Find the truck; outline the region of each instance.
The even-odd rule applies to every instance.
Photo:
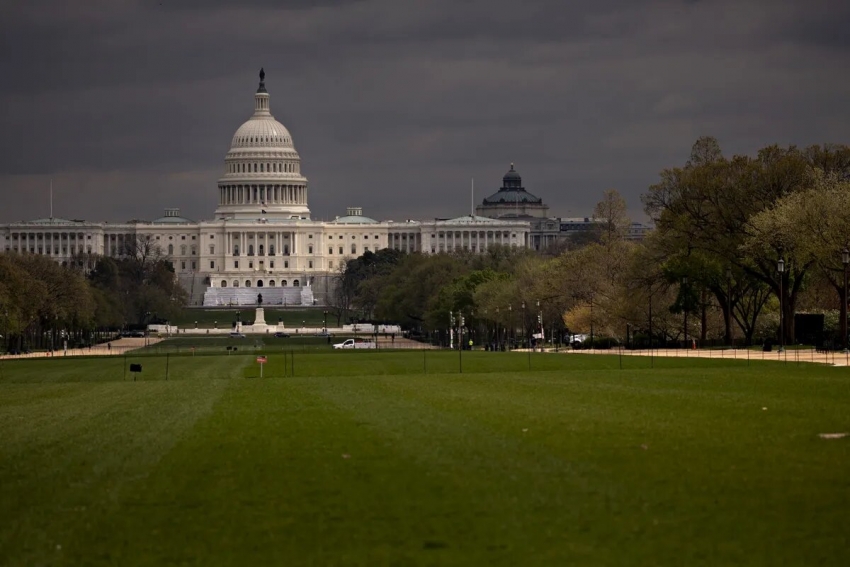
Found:
[[[376,349],[378,345],[374,342],[363,339],[357,339],[351,338],[339,343],[333,345],[333,349]]]

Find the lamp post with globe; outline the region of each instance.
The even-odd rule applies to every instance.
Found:
[[[779,340],[780,342],[778,352],[784,352],[784,313],[783,288],[785,268],[785,263],[784,259],[780,257],[777,264],[777,270],[779,274],[779,296],[780,318]]]
[[[842,346],[845,353],[848,352],[848,334],[847,305],[848,269],[848,264],[850,264],[850,251],[846,246],[842,252],[843,276],[843,294],[840,312],[840,323]]]

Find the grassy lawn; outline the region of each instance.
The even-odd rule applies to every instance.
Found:
[[[269,349],[264,380],[259,380],[254,354],[135,356],[146,367],[137,381],[123,374],[123,358],[5,361],[0,368],[0,565],[647,565],[846,565],[850,559],[846,525],[850,522],[850,439],[822,440],[818,433],[850,431],[850,370],[820,366],[705,359],[665,359],[627,358],[621,371],[617,356],[535,355],[504,353],[464,353],[462,374],[456,352],[277,352]]]

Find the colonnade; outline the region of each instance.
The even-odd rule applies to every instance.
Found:
[[[85,233],[62,231],[53,231],[47,232],[39,231],[37,232],[15,232],[11,233],[10,251],[44,254],[54,256],[69,256],[75,253],[94,252],[90,234],[87,240]]]
[[[296,247],[297,243],[296,232],[265,231],[259,232],[249,231],[226,233],[226,254],[236,256],[288,256],[296,253]]]
[[[450,251],[466,249],[476,251],[481,251],[485,250],[492,245],[523,245],[515,239],[512,240],[510,231],[439,231],[437,240],[438,249],[434,251]]]
[[[220,205],[239,204],[290,204],[307,205],[307,187],[299,184],[251,184],[249,185],[223,185],[219,187],[220,193]]]

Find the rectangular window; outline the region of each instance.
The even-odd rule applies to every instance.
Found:
[[[249,269],[253,269],[253,261],[249,261],[248,267]]]
[[[313,254],[313,247],[311,244],[308,248],[308,252],[309,254]]]
[[[210,269],[214,269],[215,267],[215,263],[214,261],[210,261]]]
[[[333,267],[333,261],[329,261],[329,265],[328,263],[330,269],[334,268]]]
[[[193,271],[197,269],[197,265],[195,261],[192,261],[191,267]]]
[[[333,247],[329,247],[328,250],[328,254],[331,255],[333,254]]]
[[[309,268],[313,268],[313,261],[309,261],[308,264],[308,266]]]
[[[289,268],[289,263],[288,261],[284,261],[284,268]]]
[[[181,263],[181,269],[184,270],[186,269],[186,263],[187,262],[183,261]]]
[[[351,247],[351,252],[352,254],[356,254],[356,244],[352,244]]]
[[[272,259],[269,263],[269,267],[272,268],[274,268],[274,262]]]
[[[186,236],[184,235],[182,235],[181,238],[182,240],[186,240]]]
[[[234,268],[237,269],[239,268],[239,261],[237,260],[235,261],[234,262]]]
[[[342,255],[343,253],[343,248],[341,245],[339,248],[339,254]]]

